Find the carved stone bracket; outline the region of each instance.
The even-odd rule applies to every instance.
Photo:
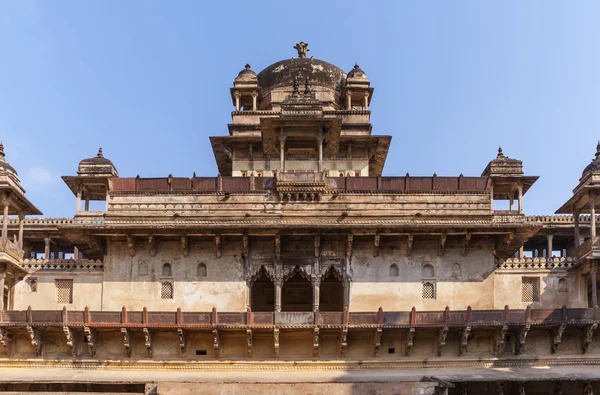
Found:
[[[528,323],[519,329],[517,343],[515,348],[515,352],[517,356],[518,355],[521,354],[524,350],[525,349],[526,339],[529,331],[531,327],[531,323]]]
[[[496,331],[494,341],[494,356],[498,357],[503,350],[505,345],[507,330],[508,332],[508,325],[505,324],[500,328]]]
[[[348,257],[348,258],[352,256],[353,244],[353,240],[354,236],[351,234],[349,234],[347,238],[346,249],[346,257]]]
[[[504,387],[503,383],[497,383],[496,388],[496,394],[499,395],[504,395]]]
[[[216,234],[215,237],[215,254],[217,258],[220,258],[222,254],[222,238],[220,234]]]
[[[319,258],[320,254],[320,248],[321,238],[318,234],[314,236],[314,256],[315,258]]]
[[[411,256],[412,252],[414,237],[414,235],[410,234],[412,235],[408,235],[407,241],[407,245],[406,256]]]
[[[313,332],[313,358],[317,358],[319,354],[320,336],[319,329],[318,327],[314,327]]]
[[[439,330],[438,337],[437,356],[441,356],[446,343],[446,338],[449,330],[449,326],[445,326]]]
[[[152,336],[150,330],[147,328],[143,328],[144,340],[146,341],[144,342],[146,349],[147,354],[148,358],[153,356],[152,343]]]
[[[276,359],[278,359],[280,354],[280,339],[279,334],[280,336],[280,331],[278,327],[276,327],[275,326],[273,336],[274,334],[274,350]]]
[[[253,336],[252,329],[248,328],[247,330],[246,328],[246,334],[247,352],[247,356],[250,358],[252,358],[253,354]]]
[[[412,352],[413,345],[414,343],[415,327],[411,326],[408,331],[406,336],[406,340],[405,349],[406,356],[411,356]]]
[[[11,331],[5,328],[0,328],[0,344],[4,349],[6,356],[10,356],[11,354],[11,349],[12,335]]]
[[[213,340],[213,344],[215,356],[217,359],[220,357],[220,341],[219,333],[217,328],[213,328],[212,330]]]
[[[95,329],[85,326],[84,329],[84,334],[86,338],[87,343],[90,356],[95,357],[97,352],[96,347],[97,341],[97,333]]]
[[[347,343],[348,336],[348,328],[349,327],[345,326],[342,328],[340,340],[340,356],[345,359],[346,355],[347,348],[348,342]]]
[[[518,394],[521,395],[526,395],[526,393],[524,384],[519,384],[518,389]]]
[[[459,356],[461,356],[467,353],[467,348],[468,342],[470,335],[472,329],[470,325],[468,325],[462,329],[460,333],[460,343]]]
[[[178,328],[177,330],[179,342],[179,349],[181,357],[186,355],[187,347],[187,334],[185,330],[181,328]]]
[[[37,328],[27,324],[26,329],[30,337],[30,340],[33,347],[37,356],[41,356],[42,354],[42,332]]]
[[[182,254],[184,257],[188,257],[189,253],[189,238],[186,236],[181,236],[180,240],[181,244]]]
[[[244,233],[242,239],[242,257],[245,258],[249,256],[249,238],[247,234],[248,233]]]
[[[583,395],[592,395],[594,394],[592,384],[589,382],[587,382],[584,387]]]
[[[380,243],[380,234],[378,233],[376,233],[374,237],[374,244],[373,257],[378,257],[380,253],[379,251]]]
[[[71,354],[73,358],[77,358],[78,353],[77,347],[78,349],[77,344],[74,336],[73,329],[65,325],[64,327],[63,325],[63,332],[65,336],[67,345],[70,349]]]
[[[438,256],[442,256],[445,250],[445,247],[447,239],[447,235],[448,234],[444,233],[440,235],[440,240],[438,252]]]
[[[148,236],[149,250],[149,252],[152,257],[156,256],[156,239],[153,235],[149,235],[151,236]]]
[[[597,329],[598,325],[599,324],[595,323],[593,324],[588,326],[584,328],[583,327],[582,346],[582,352],[585,354],[587,351],[590,344],[592,343],[594,331]]]
[[[135,240],[134,236],[129,234],[127,236],[126,234],[127,244],[129,249],[129,253],[131,257],[134,257],[136,255]]]
[[[280,234],[276,234],[275,237],[274,241],[275,245],[275,256],[277,260],[280,260],[281,256],[281,238]]]
[[[558,346],[561,342],[563,333],[566,328],[566,323],[564,323],[559,326],[553,329],[552,332],[552,338],[551,351],[553,354],[556,353]]]
[[[383,328],[376,328],[374,335],[374,355],[375,357],[379,356],[381,346],[381,342],[382,338]]]
[[[469,252],[469,245],[471,238],[472,234],[468,233],[466,234],[462,244],[462,250],[461,252],[462,256],[467,256]]]
[[[124,346],[126,353],[127,357],[131,357],[132,353],[131,333],[129,329],[127,328],[121,328],[121,333],[123,337]]]

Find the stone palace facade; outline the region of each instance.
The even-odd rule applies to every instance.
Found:
[[[357,64],[347,73],[332,64],[307,56],[307,43],[298,43],[298,56],[278,62],[255,74],[248,64],[235,79],[230,93],[234,107],[228,135],[210,138],[220,175],[213,177],[122,177],[100,148],[97,156],[81,161],[75,175],[62,177],[77,202],[73,218],[45,218],[26,197],[15,170],[4,158],[4,146],[0,147],[0,201],[3,214],[0,253],[0,372],[32,368],[42,375],[51,368],[109,371],[113,378],[85,387],[63,377],[61,391],[92,391],[106,385],[120,393],[219,393],[236,384],[227,382],[211,385],[120,380],[118,374],[128,371],[254,372],[275,375],[287,372],[345,372],[349,377],[358,372],[390,372],[390,378],[375,384],[368,379],[353,384],[343,380],[296,380],[297,393],[329,393],[476,394],[600,394],[600,342],[597,273],[600,248],[595,211],[600,202],[600,145],[569,200],[552,216],[526,216],[521,200],[538,178],[525,174],[522,163],[499,152],[476,176],[381,176],[392,137],[373,133],[370,118],[374,90],[365,72]],[[16,383],[2,372],[0,389],[16,391],[51,390],[51,384]],[[282,393],[284,387],[245,384],[245,393]],[[89,210],[92,205],[105,204],[103,211]],[[403,380],[403,370],[419,373]]]

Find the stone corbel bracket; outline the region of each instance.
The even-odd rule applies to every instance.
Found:
[[[374,237],[374,244],[373,257],[378,257],[380,253],[379,249],[380,247],[380,234],[378,233],[376,233]]]
[[[348,343],[348,328],[349,327],[345,326],[342,328],[340,340],[340,354],[341,358],[345,358],[346,356],[347,347]]]
[[[86,338],[89,352],[92,357],[96,357],[97,348],[96,350],[97,340],[97,334],[96,330],[85,325],[84,330],[84,334]]]
[[[406,356],[411,356],[414,343],[414,337],[416,330],[414,326],[411,326],[408,331],[406,337],[405,352]]]
[[[135,239],[133,235],[129,234],[126,235],[126,236],[128,248],[129,248],[129,253],[131,257],[134,257],[136,254]]]
[[[143,332],[145,341],[145,345],[148,358],[153,356],[152,343],[152,336],[150,330],[147,328],[143,328]]]
[[[180,355],[182,356],[186,356],[187,346],[187,334],[185,330],[181,328],[178,328],[177,330],[179,342],[179,347]]]
[[[149,251],[149,252],[152,257],[156,256],[157,248],[156,249],[156,244],[157,244],[155,236],[151,235],[149,237],[148,235]]]
[[[524,351],[526,343],[526,339],[529,331],[531,327],[531,323],[527,323],[519,329],[517,342],[515,350],[515,355],[519,355]]]
[[[26,329],[30,337],[30,340],[33,347],[37,356],[41,356],[42,354],[42,333],[39,328],[34,327],[30,325],[26,325]]]
[[[313,332],[313,358],[317,358],[319,354],[320,338],[320,331],[319,327],[314,327]]]
[[[383,332],[383,328],[380,327],[375,329],[374,338],[374,356],[377,357],[379,356],[381,345],[382,336]]]
[[[278,359],[280,354],[280,339],[279,334],[280,336],[280,331],[278,327],[275,327],[274,330],[274,348],[275,358]]]
[[[78,354],[78,348],[77,343],[74,336],[74,332],[73,329],[65,325],[62,329],[66,339],[66,343],[69,348],[70,348],[71,354],[73,358],[77,358]]]
[[[411,256],[412,252],[413,245],[414,239],[414,235],[410,234],[407,238],[407,243],[406,256]]]
[[[5,328],[0,328],[0,344],[4,349],[6,356],[10,356],[11,355],[11,351],[12,335],[11,331]]]
[[[447,235],[446,233],[442,233],[440,236],[440,240],[438,252],[438,256],[442,256],[444,253],[447,239]]]
[[[468,325],[462,329],[460,333],[460,343],[459,356],[464,356],[467,352],[467,348],[468,342],[472,328],[471,325]]]
[[[593,335],[599,324],[595,323],[583,328],[582,341],[582,351],[584,355],[587,351],[589,346],[592,342],[593,338]]]
[[[469,252],[469,246],[471,238],[471,233],[466,233],[462,245],[462,250],[461,252],[462,256],[467,256]]]
[[[445,346],[446,342],[447,335],[449,330],[449,326],[444,326],[439,330],[438,335],[438,339],[437,354],[438,356],[442,356],[443,350]]]
[[[275,250],[275,256],[277,260],[280,260],[281,256],[281,237],[279,233],[275,235],[274,243],[276,244],[274,246]]]
[[[248,328],[246,330],[246,336],[247,354],[248,358],[252,358],[253,354],[253,334],[252,329]]]
[[[215,356],[217,359],[220,357],[220,350],[219,333],[217,328],[215,327],[214,326],[212,330],[213,340],[213,345]]]
[[[188,237],[184,235],[183,237],[182,235],[180,239],[182,252],[183,257],[188,257],[189,253],[189,239]]]
[[[561,342],[562,340],[562,336],[566,327],[566,323],[564,323],[559,326],[552,329],[552,336],[551,353],[554,354],[558,348],[558,346]]]
[[[123,337],[124,345],[127,357],[131,357],[132,353],[131,332],[128,328],[121,328],[121,333]]]
[[[215,237],[215,254],[217,258],[220,258],[222,255],[222,238],[220,234],[216,234]]]
[[[503,350],[505,345],[506,338],[506,335],[508,331],[508,325],[505,324],[496,331],[494,341],[494,356],[498,357]]]

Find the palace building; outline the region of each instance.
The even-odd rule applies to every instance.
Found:
[[[227,134],[209,138],[220,174],[213,176],[147,178],[122,175],[101,150],[62,178],[76,202],[73,218],[45,218],[27,197],[15,169],[9,164],[11,147],[0,146],[0,204],[3,214],[0,248],[0,393],[68,392],[172,394],[246,393],[251,394],[307,393],[316,394],[600,394],[600,342],[597,269],[600,252],[596,210],[600,205],[600,144],[569,200],[551,216],[527,216],[522,198],[537,180],[520,162],[499,150],[482,167],[482,174],[447,176],[382,176],[392,136],[378,134],[372,129],[370,104],[375,93],[367,74],[357,65],[344,69],[307,55],[307,43],[295,45],[298,54],[256,72],[247,64],[230,87],[233,110]]]

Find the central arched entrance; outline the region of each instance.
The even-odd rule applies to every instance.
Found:
[[[313,291],[311,282],[306,278],[296,269],[291,276],[284,282],[282,289],[282,311],[294,311],[299,312],[312,311],[313,307]]]

